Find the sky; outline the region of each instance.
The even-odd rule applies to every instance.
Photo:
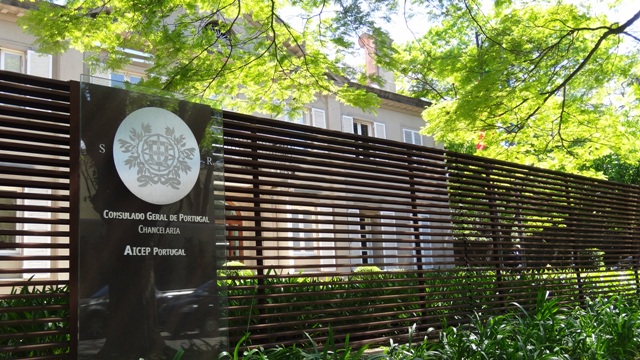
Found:
[[[394,16],[392,23],[382,25],[391,35],[395,42],[402,43],[421,36],[426,32],[429,25],[424,16],[420,16],[420,7],[406,2],[407,11],[419,14],[406,21],[402,14],[402,9]],[[620,4],[612,10],[608,9],[601,0],[568,0],[578,5],[589,5],[595,13],[606,13],[612,21],[622,22],[626,21],[635,13],[640,9],[640,3],[636,0],[619,0]],[[295,16],[300,12],[294,8],[286,8],[282,14],[283,18],[288,21],[295,27],[301,27],[300,22]],[[640,24],[634,24],[634,31],[637,35],[640,31]],[[492,1],[486,0],[487,5],[486,10],[490,9]]]
[[[412,5],[408,0],[405,4],[409,7],[407,11],[418,14],[409,19],[405,19],[402,13],[402,9],[392,17],[392,22],[387,24],[383,24],[382,27],[387,30],[396,44],[399,44],[419,38],[425,34],[430,25],[425,16],[420,15],[420,6]],[[640,9],[640,1],[636,0],[620,0],[618,5],[612,10],[608,9],[600,0],[568,0],[568,2],[573,2],[578,5],[586,6],[590,6],[593,12],[606,14],[612,22],[618,22],[622,23],[626,21]],[[293,8],[287,8],[281,14],[284,20],[290,24],[295,28],[302,29],[302,23],[298,15],[300,11]],[[634,24],[630,30],[636,37],[640,38],[640,20]],[[353,64],[364,62],[364,53],[362,56],[348,61]],[[640,44],[631,40],[631,38],[627,38],[626,43],[630,46],[638,47]],[[485,11],[489,11],[493,2],[492,0],[485,0],[487,6]]]
[[[395,42],[402,43],[418,38],[426,33],[429,24],[423,17],[417,16],[407,21],[400,15],[394,17],[394,22],[390,24],[386,24],[384,27],[391,35]],[[619,5],[612,9],[608,9],[602,1],[598,0],[569,0],[568,3],[572,2],[579,5],[589,5],[595,13],[604,13],[614,22],[618,22],[622,23],[626,21],[640,9],[640,1],[636,0],[622,0]],[[632,32],[638,37],[640,37],[640,21],[633,25]],[[485,11],[490,11],[492,1],[484,1],[488,4]],[[409,10],[417,11],[418,7],[414,6]]]

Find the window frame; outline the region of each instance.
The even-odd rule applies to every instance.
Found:
[[[419,130],[416,130],[407,128],[403,128],[403,141],[406,143],[416,145],[423,146],[424,142],[423,136],[420,134]],[[408,139],[408,133],[411,137],[411,141],[407,141]],[[416,143],[416,136],[418,140],[419,138],[419,143]]]
[[[353,134],[359,135],[362,136],[366,136],[373,137],[373,123],[368,121],[357,119],[353,119]],[[365,134],[361,132],[362,129],[366,129],[367,134]]]
[[[11,71],[24,74],[26,73],[26,55],[24,52],[16,50],[0,47],[0,70]],[[20,71],[10,70],[6,69],[6,54],[11,54],[20,56]]]
[[[314,256],[318,255],[315,249],[317,243],[316,238],[318,237],[319,221],[318,217],[310,212],[315,212],[315,208],[299,207],[293,207],[289,206],[288,208],[290,211],[288,215],[289,221],[287,227],[289,228],[288,237],[291,238],[292,255],[297,257]],[[315,231],[295,231],[296,229],[305,230],[317,230]],[[294,238],[299,238],[305,240],[294,240]],[[296,222],[296,220],[305,220],[302,222]],[[299,233],[298,237],[295,236]]]
[[[386,139],[386,124],[382,122],[378,122],[373,120],[369,120],[357,118],[347,115],[342,115],[342,131],[345,132],[362,136],[379,138]],[[366,135],[361,134],[359,131],[356,131],[357,128],[362,128],[362,126],[366,126],[368,134]]]
[[[111,87],[124,87],[125,83],[133,85],[137,84],[144,79],[143,75],[134,72],[126,71],[115,71],[113,72],[109,72],[109,79]],[[121,75],[124,80],[114,79],[114,75]],[[138,78],[136,82],[131,81],[132,77]]]
[[[372,241],[373,237],[371,234],[372,229],[376,224],[372,221],[371,215],[362,213],[359,209],[348,209],[347,214],[349,223],[348,228],[354,232],[349,234],[350,239],[349,252],[350,256],[354,256],[350,260],[350,265],[361,266],[366,266],[371,265],[375,262],[374,259],[369,259],[368,256],[373,255],[375,250]]]

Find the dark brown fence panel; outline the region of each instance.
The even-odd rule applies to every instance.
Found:
[[[227,113],[224,120],[225,150],[225,183],[230,260],[242,262],[253,275],[231,277],[229,323],[232,341],[249,330],[253,342],[277,344],[304,341],[304,331],[322,342],[330,326],[338,340],[350,334],[352,341],[386,341],[390,335],[405,336],[409,325],[423,321],[428,299],[423,278],[438,268],[449,267],[454,264],[451,222],[447,193],[447,179],[443,152],[400,143],[259,118]]]
[[[0,358],[13,358],[63,359],[68,357],[70,343],[69,338],[69,199],[70,99],[68,83],[0,71]]]
[[[487,298],[492,304],[516,301],[526,303],[532,301],[536,294],[530,291],[532,278],[538,278],[536,284],[567,301],[581,301],[586,295],[591,297],[614,292],[633,295],[637,292],[638,208],[639,187],[602,181],[530,167],[457,154],[448,154],[447,159],[450,175],[451,198],[455,238],[465,245],[458,254],[465,257],[467,267],[481,273],[493,284],[495,295]]]
[[[424,335],[430,327],[460,323],[475,311],[487,316],[514,308],[513,302],[533,307],[540,292],[548,292],[564,301],[577,303],[589,296],[615,293],[636,294],[638,233],[637,225],[639,188],[480,158],[278,121],[225,113],[225,176],[229,254],[230,265],[226,274],[229,287],[229,332],[233,341],[250,331],[250,342],[275,345],[305,341],[303,331],[322,343],[331,328],[337,341],[349,334],[352,343],[404,341],[411,325]]]

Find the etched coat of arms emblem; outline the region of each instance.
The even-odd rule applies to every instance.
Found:
[[[125,185],[134,195],[147,202],[160,205],[170,204],[181,199],[189,193],[197,181],[200,164],[200,156],[197,142],[192,132],[181,118],[167,110],[154,107],[148,107],[134,111],[123,120],[116,132],[113,147],[113,156],[117,172]]]

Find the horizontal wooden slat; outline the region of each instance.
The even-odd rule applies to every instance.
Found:
[[[34,91],[43,91],[47,93],[51,93],[56,92],[68,94],[70,90],[68,82],[29,75],[8,71],[1,70],[0,73],[0,81],[6,84],[14,84],[24,88],[27,87],[32,87]],[[48,96],[43,96],[41,97],[45,98]]]
[[[4,104],[21,107],[36,108],[34,109],[44,110],[48,112],[54,112],[69,113],[69,103],[61,102],[50,99],[40,99],[31,97],[27,97],[19,95],[8,94],[4,92],[0,92],[0,102]]]
[[[69,124],[69,116],[68,114],[45,111],[45,110],[32,109],[27,107],[19,107],[0,104],[0,114],[9,117],[23,118],[33,120],[64,124]]]
[[[4,116],[0,115],[0,126],[18,130],[33,131],[42,132],[63,137],[68,139],[69,129],[69,124],[62,124],[55,122],[38,121],[30,118],[20,118]]]

